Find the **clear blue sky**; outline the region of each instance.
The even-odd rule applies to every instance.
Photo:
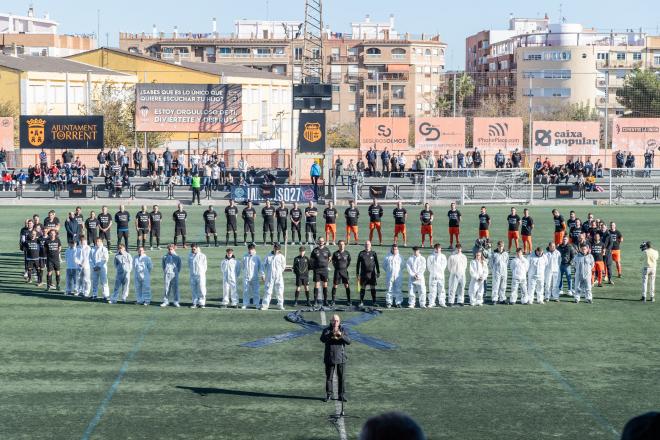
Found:
[[[181,32],[210,32],[211,18],[217,16],[219,33],[231,33],[234,19],[245,18],[249,19],[302,20],[304,13],[304,0],[244,0],[237,1],[217,0],[195,0],[191,1],[171,0],[108,0],[104,1],[56,0],[2,0],[0,11],[24,15],[31,3],[40,17],[47,11],[53,19],[59,22],[62,33],[97,33],[97,10],[101,11],[100,33],[103,46],[108,32],[110,45],[117,45],[119,31],[138,32],[150,32],[155,23],[161,31],[170,32],[176,24]],[[396,27],[399,32],[422,33],[439,33],[444,41],[448,43],[447,69],[460,69],[464,67],[464,44],[466,36],[488,28],[505,29],[507,24],[509,12],[521,17],[536,17],[548,13],[552,22],[558,21],[560,2],[522,2],[518,0],[474,0],[465,2],[429,0],[324,0],[324,20],[336,32],[349,31],[349,22],[362,20],[369,13],[373,20],[386,21],[391,13],[396,16]],[[612,0],[563,0],[562,15],[569,21],[604,30],[622,30],[642,27],[647,31],[655,34],[660,23],[660,12],[657,1],[643,0],[616,1]]]

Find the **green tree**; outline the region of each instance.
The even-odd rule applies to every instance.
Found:
[[[131,86],[121,86],[112,82],[106,82],[94,89],[89,114],[104,116],[104,148],[115,148],[121,145],[129,146],[135,144],[136,137],[135,126],[135,89]],[[172,133],[160,132],[151,133],[147,134],[147,147],[152,148],[159,147],[170,137]],[[144,141],[144,135],[140,132],[137,136],[137,144],[142,148]],[[80,110],[85,115],[86,108],[81,105]]]
[[[326,136],[326,143],[331,148],[358,148],[358,132],[356,124],[338,124],[328,129]]]
[[[635,69],[629,74],[625,78],[623,87],[617,90],[617,101],[627,109],[627,113],[632,117],[646,117],[655,118],[660,117],[660,77],[655,71]]]
[[[475,83],[471,76],[464,72],[462,75],[450,77],[447,94],[450,101],[451,102],[455,99],[456,112],[457,116],[462,116],[465,104],[467,98],[472,96],[475,91]],[[454,93],[454,80],[456,84]]]

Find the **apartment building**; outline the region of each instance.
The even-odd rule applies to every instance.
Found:
[[[541,109],[564,103],[579,103],[596,108],[601,115],[621,115],[625,109],[616,101],[616,92],[623,84],[626,75],[634,68],[660,68],[660,39],[632,29],[622,32],[600,32],[594,29],[585,29],[581,24],[565,23],[550,24],[546,15],[542,20],[510,18],[509,29],[505,31],[485,30],[466,38],[466,69],[475,78],[477,102],[490,98],[532,101],[534,107]]]
[[[516,69],[516,96],[532,97],[534,105],[540,107],[552,105],[557,102],[564,103],[580,103],[597,109],[601,116],[623,115],[624,109],[616,100],[616,91],[623,86],[626,75],[636,68],[660,68],[660,63],[653,64],[656,60],[650,45],[654,40],[643,33],[635,31],[602,33],[589,29],[584,30],[581,24],[562,23],[550,26],[549,33],[515,37],[514,41]]]
[[[87,106],[94,101],[105,84],[112,84],[119,90],[133,86],[137,81],[136,76],[56,57],[32,56],[14,56],[0,55],[0,96],[14,106],[19,114],[68,115],[78,115],[85,114]]]
[[[327,113],[329,125],[355,122],[360,116],[388,116],[399,117],[431,115],[436,97],[444,83],[445,57],[446,46],[437,35],[413,35],[396,31],[393,15],[385,22],[372,21],[368,15],[364,20],[351,23],[351,33],[334,32],[324,28],[323,51],[324,75],[333,88],[333,110]],[[120,49],[164,60],[210,63],[235,64],[252,67],[289,77],[293,82],[301,81],[303,46],[301,22],[289,21],[285,22],[241,20],[235,22],[233,33],[226,35],[217,32],[214,20],[210,32],[197,34],[174,32],[168,34],[155,30],[150,34],[120,33]]]
[[[47,13],[42,17],[37,17],[31,6],[25,16],[8,13],[0,13],[0,53],[17,56],[24,55],[59,57],[64,57],[96,48],[97,42],[96,37],[92,35],[64,35],[58,34],[58,22],[52,20]]]
[[[515,99],[516,78],[514,73],[516,69],[514,51],[513,38],[519,35],[547,32],[549,20],[547,14],[542,18],[521,18],[510,15],[508,29],[499,29],[483,30],[466,38],[466,55],[465,60],[466,70],[472,77],[475,83],[475,97],[478,102],[485,99]]]

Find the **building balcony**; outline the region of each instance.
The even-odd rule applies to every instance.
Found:
[[[409,73],[397,72],[380,72],[376,74],[374,73],[368,73],[365,79],[369,81],[409,81]]]
[[[355,83],[359,82],[360,78],[360,75],[358,74],[348,74],[346,75],[345,76],[345,81],[349,83]]]
[[[356,55],[338,55],[335,54],[328,56],[328,62],[330,63],[341,64],[354,63],[358,63],[359,59],[360,58]]]

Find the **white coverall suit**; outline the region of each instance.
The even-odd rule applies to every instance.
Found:
[[[79,279],[80,264],[79,255],[77,248],[68,248],[65,252],[66,270],[66,288],[65,290],[66,294],[70,294],[77,295],[77,286]]]
[[[243,272],[243,303],[242,307],[246,308],[249,304],[251,296],[255,309],[259,304],[260,299],[259,290],[259,277],[262,271],[262,265],[260,257],[257,255],[251,255],[248,253],[243,258],[241,265],[241,269]]]
[[[90,261],[92,278],[92,298],[97,298],[100,283],[101,293],[104,299],[109,298],[109,289],[107,271],[107,264],[109,260],[109,256],[107,248],[102,244],[99,246],[95,246],[92,250]]]
[[[150,278],[153,267],[152,261],[150,257],[146,255],[138,256],[133,259],[133,269],[136,298],[137,304],[150,304],[151,300],[151,291]]]
[[[77,287],[78,289],[77,293],[86,297],[90,297],[91,287],[91,272],[90,263],[91,247],[88,245],[81,245],[76,248],[78,254],[78,258],[80,262],[79,273],[79,278]]]
[[[561,258],[561,253],[557,250],[552,252],[548,251],[545,254],[547,261],[547,265],[545,275],[545,285],[544,287],[545,293],[544,297],[547,302],[550,298],[558,300],[559,298],[559,269]]]
[[[182,260],[176,253],[172,254],[167,253],[162,258],[162,268],[164,276],[164,291],[163,304],[168,305],[170,301],[177,305],[180,303],[179,286],[179,275],[182,264]]]
[[[116,276],[113,293],[110,299],[110,303],[116,303],[118,299],[121,289],[121,295],[122,301],[126,300],[129,293],[130,275],[132,268],[132,256],[125,252],[123,254],[119,253],[116,254],[114,260],[114,264],[116,272]]]
[[[275,254],[271,253],[265,258],[263,266],[263,275],[265,279],[264,292],[264,297],[262,301],[261,310],[268,310],[274,289],[276,292],[279,310],[284,310],[284,290],[283,275],[286,265],[285,257],[279,253]]]
[[[509,261],[509,253],[505,251],[499,252],[496,250],[491,253],[488,263],[492,278],[492,288],[491,297],[493,304],[500,302],[506,301],[506,291],[508,271]]]
[[[446,307],[445,276],[445,270],[447,266],[447,259],[445,254],[433,252],[427,259],[427,266],[429,273],[429,307],[435,307],[436,303],[436,297],[440,307]]]
[[[470,262],[470,274],[471,278],[469,288],[470,305],[474,306],[477,305],[483,305],[483,299],[485,287],[485,281],[487,278],[489,273],[488,268],[488,263],[484,260],[480,261],[474,260]]]
[[[197,254],[190,252],[188,262],[193,306],[205,307],[206,295],[206,282],[207,260],[206,255],[200,252],[197,253]]]
[[[579,252],[574,260],[575,274],[575,286],[574,299],[576,303],[578,302],[583,294],[586,300],[591,301],[592,299],[592,272],[594,265],[594,257],[590,254],[584,255]]]
[[[403,261],[401,255],[389,253],[384,260],[384,268],[386,272],[386,305],[390,306],[392,305],[393,297],[396,305],[400,306],[403,302],[402,289],[402,282],[403,278],[402,269]]]
[[[238,292],[237,285],[240,274],[240,263],[233,255],[232,258],[225,258],[221,263],[221,270],[223,277],[223,294],[222,305],[225,306],[229,305],[231,300],[231,306],[236,306],[238,303]]]
[[[464,304],[465,277],[465,273],[468,265],[466,256],[462,253],[461,254],[455,253],[448,258],[447,267],[449,273],[448,290],[449,288],[448,299],[450,306],[455,302],[459,304]]]
[[[510,261],[511,277],[512,278],[511,285],[511,290],[510,303],[515,304],[518,298],[518,287],[521,291],[521,303],[526,304],[530,299],[528,295],[527,282],[527,275],[529,268],[529,263],[526,257],[522,256],[523,257],[515,257]]]
[[[420,308],[426,308],[426,285],[424,276],[426,271],[426,259],[422,256],[414,256],[409,257],[406,264],[409,276],[409,285],[408,308],[415,308],[416,296],[416,291],[419,295]]]
[[[535,252],[528,256],[529,265],[528,278],[528,300],[527,304],[533,304],[535,292],[539,304],[543,303],[544,294],[545,272],[548,261],[545,255],[537,256]]]

